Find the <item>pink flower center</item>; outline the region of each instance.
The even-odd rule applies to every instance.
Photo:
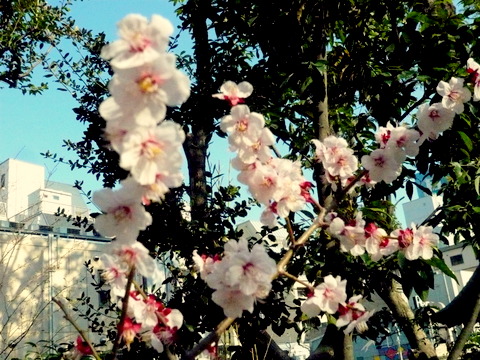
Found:
[[[241,119],[241,120],[237,122],[236,129],[237,131],[241,132],[245,132],[248,128],[248,121],[245,119]]]
[[[413,232],[411,229],[407,229],[405,230],[400,230],[400,233],[398,237],[399,245],[400,248],[405,248],[409,246],[413,241]]]
[[[379,156],[379,157],[374,158],[374,163],[376,167],[384,167],[386,161],[384,157],[383,156]]]
[[[135,33],[130,40],[130,52],[143,52],[146,48],[151,46],[152,43],[151,40],[140,33]]]
[[[452,91],[448,94],[448,98],[453,101],[455,102],[459,100],[460,98],[460,93],[457,91]]]
[[[145,94],[150,94],[156,92],[163,82],[163,81],[159,76],[151,74],[147,74],[140,77],[137,81],[137,83],[141,92]]]
[[[438,111],[436,110],[432,110],[430,113],[429,117],[434,121],[438,118],[440,118],[440,115]]]
[[[113,211],[113,215],[117,223],[122,222],[122,221],[131,219],[132,215],[132,210],[129,206],[123,205],[118,207]]]
[[[391,132],[392,131],[388,130],[386,132],[381,135],[381,141],[383,144],[387,144],[387,143],[391,136]]]
[[[142,143],[141,148],[141,155],[151,160],[162,154],[163,154],[162,144],[157,141],[157,140],[153,139],[149,139]]]
[[[385,237],[384,237],[380,243],[379,246],[380,248],[384,248],[388,246],[389,242],[389,239]]]

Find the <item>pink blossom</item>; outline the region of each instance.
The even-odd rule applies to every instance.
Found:
[[[323,166],[328,174],[329,178],[335,179],[336,177],[340,178],[337,180],[343,181],[352,176],[354,172],[358,169],[358,159],[353,155],[353,150],[348,147],[348,144],[345,139],[333,136],[329,136],[322,142],[316,140],[312,140],[316,148],[315,155],[318,161],[322,162]]]
[[[471,97],[471,93],[465,86],[463,88],[464,80],[460,78],[452,77],[448,83],[444,81],[440,81],[436,89],[438,93],[442,96],[442,105],[446,108],[451,110],[458,114],[462,113],[464,110],[464,103],[470,101]]]
[[[480,99],[480,75],[479,77],[480,65],[473,58],[469,58],[467,61],[467,71],[470,75],[472,81],[474,85],[474,91],[473,100],[475,101],[479,101]]]
[[[150,22],[143,15],[133,14],[129,14],[119,22],[117,25],[120,38],[112,43],[107,45],[102,48],[101,55],[104,59],[111,60],[111,65],[116,68],[124,68],[135,67],[154,60],[160,56],[160,53],[164,52],[168,44],[169,38],[173,32],[173,26],[168,20],[158,15],[152,15]]]
[[[122,262],[126,264],[129,268],[134,266],[138,273],[143,276],[147,278],[153,279],[157,274],[157,269],[158,267],[156,261],[149,255],[149,251],[144,245],[137,241],[132,244],[122,244],[112,243],[110,246],[110,252],[116,255]]]
[[[93,353],[92,350],[88,344],[83,339],[83,338],[79,335],[76,340],[75,346],[65,355],[71,360],[80,360]]]
[[[452,110],[446,108],[440,103],[435,103],[431,105],[425,104],[420,105],[417,112],[416,116],[418,121],[417,123],[418,127],[423,134],[422,137],[427,138],[433,139],[437,139],[438,135],[452,126],[455,114]]]
[[[122,324],[120,324],[119,329],[118,329],[121,335],[121,338],[124,342],[128,349],[130,349],[130,345],[134,340],[137,334],[140,330],[142,326],[138,323],[134,323],[132,319],[126,316]]]
[[[392,232],[391,236],[398,238],[399,247],[400,249],[408,260],[415,260],[419,258],[430,259],[433,255],[433,249],[438,243],[438,235],[433,233],[433,228],[429,226],[422,226],[417,229],[412,223],[411,227],[404,230],[398,229]]]
[[[154,63],[148,63],[138,67],[122,70],[118,70],[112,78],[109,84],[109,89],[115,102],[103,104],[101,109],[103,118],[107,118],[112,111],[107,105],[111,107],[118,106],[122,108],[128,108],[129,112],[133,114],[133,119],[138,125],[145,126],[154,126],[165,118],[166,106],[176,106],[181,104],[186,101],[190,94],[190,82],[187,76],[175,68],[175,56],[172,54],[163,54],[158,57]]]
[[[366,249],[370,256],[373,261],[378,261],[381,257],[389,255],[393,253],[398,250],[398,240],[389,238],[389,237],[385,230],[377,227],[374,223],[370,223],[365,227],[366,245]]]
[[[153,295],[148,295],[146,299],[138,299],[136,302],[133,298],[129,301],[129,305],[133,311],[134,316],[136,321],[142,323],[143,326],[147,328],[152,328],[157,325],[158,321],[157,313],[164,309],[164,305]]]
[[[120,166],[125,169],[130,171],[134,179],[141,185],[151,185],[156,183],[158,174],[163,174],[173,170],[180,172],[183,159],[182,154],[183,151],[182,144],[185,138],[185,134],[178,123],[171,121],[165,121],[154,128],[137,128],[126,136],[120,156]]]
[[[225,246],[225,251],[223,259],[216,265],[211,273],[206,276],[206,281],[208,286],[216,290],[212,295],[212,300],[223,308],[226,316],[233,317],[240,317],[244,309],[245,310],[252,312],[254,303],[257,299],[261,299],[266,297],[270,291],[272,278],[276,271],[276,264],[274,260],[270,258],[261,244],[255,244],[251,251],[248,248],[248,243],[244,238],[238,241],[230,240]]]
[[[398,126],[394,127],[389,121],[386,127],[380,127],[375,136],[382,149],[389,149],[396,158],[396,160],[400,163],[404,161],[406,156],[414,157],[414,156],[418,155],[419,149],[419,145],[417,142],[421,135],[415,130],[407,128],[403,126]]]
[[[263,128],[258,135],[258,139],[251,138],[252,142],[250,145],[241,146],[238,150],[238,156],[243,162],[248,163],[254,163],[257,159],[262,162],[266,162],[273,156],[269,147],[275,144],[275,140],[274,136],[268,128]]]
[[[350,252],[352,255],[357,256],[364,254],[365,250],[365,242],[366,242],[364,226],[365,226],[365,221],[361,218],[362,214],[359,212],[356,217],[357,218],[346,225],[341,218],[337,217],[332,220],[328,228],[328,231],[331,235],[340,240],[340,249],[344,252]]]
[[[108,254],[102,254],[100,258],[102,265],[102,269],[101,276],[103,280],[106,284],[110,286],[110,296],[113,302],[118,297],[123,297],[125,294],[125,290],[127,282],[126,274],[128,269],[118,258]]]
[[[336,324],[338,328],[348,325],[344,330],[344,334],[348,334],[352,332],[355,327],[359,333],[365,332],[368,328],[366,322],[371,316],[374,312],[369,312],[365,310],[364,306],[359,303],[359,302],[362,297],[361,295],[357,295],[350,298],[345,305],[340,305],[338,310],[339,314]]]
[[[196,250],[194,250],[192,258],[194,262],[195,266],[195,270],[199,272],[201,279],[205,280],[208,275],[214,271],[216,265],[221,261],[220,256],[216,255],[212,257],[204,255],[200,256]]]
[[[369,175],[370,179],[376,182],[385,181],[383,182],[389,183],[393,182],[401,173],[401,165],[398,161],[394,153],[388,149],[376,149],[369,155],[364,155],[361,161],[364,168],[369,171]]]
[[[141,199],[143,191],[140,186],[130,185],[123,182],[121,189],[115,190],[107,188],[97,191],[93,195],[93,201],[100,209],[104,213],[96,217],[94,226],[97,231],[104,236],[109,237],[116,237],[116,240],[125,243],[131,242],[135,241],[140,231],[145,229],[151,224],[152,220],[151,216],[145,209],[141,203]]]
[[[339,305],[344,303],[347,299],[346,290],[346,280],[342,280],[339,276],[334,277],[331,275],[324,276],[324,282],[316,287],[314,291],[301,306],[301,310],[309,317],[313,317],[319,315],[321,311],[331,314],[336,313]]]
[[[230,103],[231,107],[241,103],[244,103],[244,99],[251,95],[253,91],[253,86],[249,83],[245,81],[242,82],[237,85],[237,84],[231,81],[227,81],[222,85],[220,89],[220,93],[212,95],[213,97],[226,100]]]
[[[244,147],[248,147],[254,145],[258,140],[264,127],[265,123],[263,116],[261,114],[253,112],[251,113],[247,105],[238,105],[233,107],[232,107],[230,115],[223,117],[220,124],[220,128],[229,135],[228,139],[231,151],[236,151]]]
[[[430,226],[420,226],[418,229],[414,226],[412,226],[412,230],[413,238],[410,243],[408,247],[404,249],[405,257],[409,260],[414,260],[420,258],[426,259],[427,260],[433,258],[433,248],[437,246],[439,241],[439,238],[437,234],[433,233],[433,228]]]

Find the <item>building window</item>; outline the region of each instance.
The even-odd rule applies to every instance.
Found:
[[[301,298],[305,298],[308,297],[308,292],[309,290],[307,288],[303,287],[301,288],[297,288],[297,297]]]
[[[60,197],[57,195],[53,195],[53,199],[56,200],[60,200]]]
[[[450,261],[451,261],[451,265],[454,266],[462,264],[464,264],[464,261],[463,256],[464,255],[461,254],[457,255],[451,256]]]
[[[5,174],[2,174],[0,180],[0,187],[3,188],[5,187]]]

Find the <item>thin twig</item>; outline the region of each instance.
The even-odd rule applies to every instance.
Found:
[[[277,266],[277,272],[273,275],[272,279],[276,278],[280,275],[286,273],[284,269],[291,259],[296,249],[306,243],[315,230],[324,225],[323,219],[325,218],[326,209],[322,207],[319,215],[309,228],[305,231],[281,259]],[[217,326],[216,330],[210,333],[206,336],[193,348],[182,356],[181,360],[192,360],[210,344],[217,341],[222,333],[228,329],[228,327],[236,320],[233,318],[226,318]]]
[[[293,229],[291,221],[289,217],[286,217],[285,219],[288,232],[290,240],[293,246],[294,244],[295,246],[295,239],[293,231]]]
[[[205,337],[193,348],[182,356],[181,360],[194,360],[196,356],[209,346],[211,344],[219,339],[221,334],[223,334],[228,328],[236,319],[228,317],[223,320],[217,327],[215,331],[212,332]]]
[[[468,320],[464,324],[464,326],[460,334],[457,339],[453,348],[450,352],[447,360],[455,360],[459,359],[465,345],[469,337],[473,331],[474,327],[477,322],[480,311],[480,294],[479,294],[476,301],[471,315]]]
[[[279,275],[287,277],[305,286],[306,287],[313,293],[315,289],[314,288],[313,286],[293,275],[285,271],[279,271]]]
[[[93,345],[90,341],[85,331],[78,326],[75,321],[70,315],[68,311],[62,302],[62,301],[55,297],[54,298],[53,296],[52,301],[56,303],[60,308],[63,311],[65,319],[73,325],[76,330],[80,335],[85,343],[88,345],[92,352],[92,354],[96,360],[101,360]]]
[[[355,177],[347,186],[340,191],[337,197],[337,199],[339,198],[343,198],[353,187],[360,179],[368,173],[368,170],[364,170],[355,176]]]
[[[133,279],[132,280],[132,284],[133,284],[135,288],[139,293],[142,297],[142,298],[146,300],[148,297],[144,290],[141,287],[138,283],[138,282]]]
[[[130,297],[130,292],[131,286],[133,282],[133,278],[135,273],[135,266],[133,265],[130,269],[125,290],[125,294],[122,300],[122,310],[120,320],[118,324],[117,334],[115,340],[112,350],[112,359],[115,359],[119,348],[121,336],[121,329],[123,326],[125,319],[127,315],[128,306],[128,302]]]

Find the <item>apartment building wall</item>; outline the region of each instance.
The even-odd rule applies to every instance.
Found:
[[[99,305],[99,295],[91,284],[92,280],[84,263],[99,257],[108,241],[100,238],[80,236],[68,236],[60,233],[22,230],[11,228],[0,228],[0,358],[23,356],[29,349],[27,341],[40,344],[44,341],[50,341],[55,344],[74,341],[78,333],[64,318],[63,314],[51,300],[55,296],[71,299],[71,304],[80,306],[77,299],[83,294],[90,296],[93,305]],[[72,313],[80,326],[88,330],[88,325],[85,320],[78,317],[78,313]]]

